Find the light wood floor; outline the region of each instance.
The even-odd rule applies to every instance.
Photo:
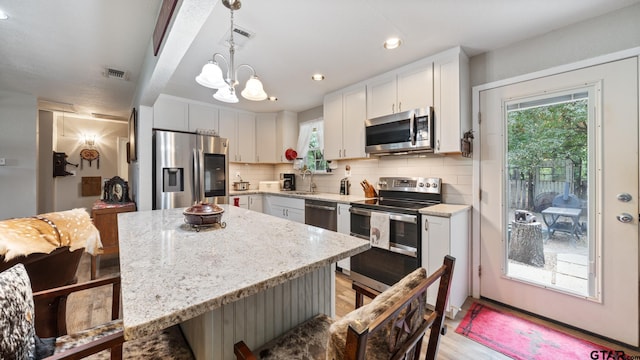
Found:
[[[575,336],[618,350],[624,350],[626,355],[633,355],[640,356],[640,351],[596,337],[524,314],[488,301],[469,298],[465,303],[455,319],[445,319],[448,330],[445,336],[441,337],[438,359],[474,360],[483,359],[509,359],[509,358],[455,332],[457,326],[471,305],[475,301],[487,303],[506,312],[515,313],[532,321],[573,334]],[[110,316],[111,297],[110,289],[105,288],[72,295],[68,303],[68,331],[72,332],[105,322]],[[340,317],[354,309],[355,294],[351,287],[350,279],[339,272],[336,277],[336,317]],[[98,273],[98,277],[119,272],[117,255],[103,256]],[[77,274],[79,283],[90,279],[90,258],[86,253],[82,258]]]

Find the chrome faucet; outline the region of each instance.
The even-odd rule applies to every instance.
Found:
[[[306,174],[308,174],[310,175],[309,188],[309,192],[312,193],[315,191],[316,186],[313,182],[313,175],[314,173],[309,169],[305,167],[305,168],[302,172],[302,177],[304,181],[304,179]]]

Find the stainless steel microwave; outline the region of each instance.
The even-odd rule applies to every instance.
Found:
[[[393,114],[366,120],[365,125],[366,153],[375,155],[402,154],[420,152],[432,152],[434,143],[433,124],[433,107],[426,107]]]

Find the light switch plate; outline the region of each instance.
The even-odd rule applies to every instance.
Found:
[[[6,165],[6,161],[5,158],[0,158],[0,166],[4,166]]]

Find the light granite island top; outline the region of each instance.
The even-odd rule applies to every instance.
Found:
[[[124,331],[126,340],[135,339],[199,316],[222,306],[280,285],[319,269],[330,269],[332,263],[369,249],[369,242],[354,237],[232,206],[223,205],[222,221],[226,223],[225,229],[217,226],[196,231],[184,223],[183,209],[142,211],[119,214],[118,219]]]

